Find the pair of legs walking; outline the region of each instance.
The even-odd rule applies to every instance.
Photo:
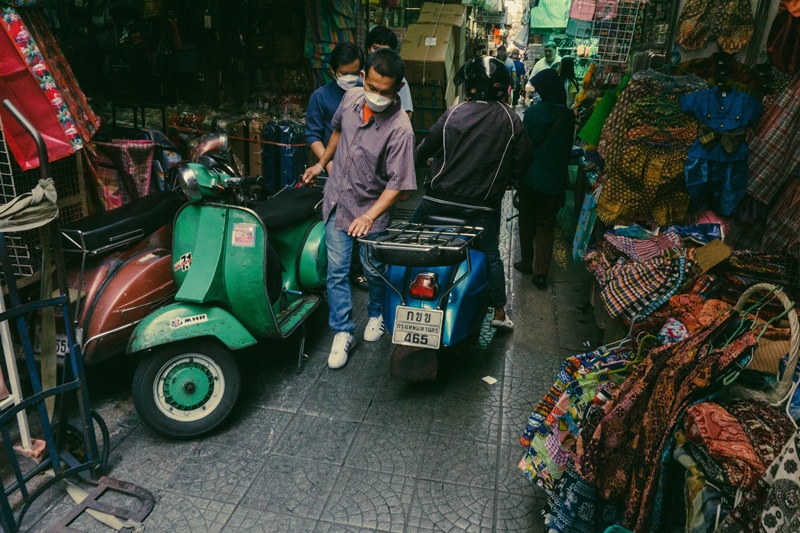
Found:
[[[369,301],[368,306],[369,319],[364,334],[364,340],[375,341],[381,338],[385,330],[382,318],[382,307],[384,299],[385,285],[378,272],[385,273],[386,266],[373,260],[367,262],[367,247],[359,245],[357,238],[349,236],[346,231],[335,230],[336,210],[330,216],[325,226],[328,255],[327,288],[329,308],[329,326],[336,332],[328,363],[330,368],[339,368],[347,362],[348,353],[356,341],[352,333],[355,329],[352,313],[352,297],[349,277],[353,248],[358,247],[362,266],[369,285]]]
[[[537,192],[523,183],[519,183],[517,188],[519,197],[519,216],[518,225],[521,255],[521,260],[514,264],[515,269],[523,273],[533,275],[532,281],[539,289],[546,289],[546,280],[551,260],[558,212],[564,204],[565,198],[564,194],[556,195],[550,195]]]

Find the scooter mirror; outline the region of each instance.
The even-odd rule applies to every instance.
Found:
[[[192,141],[189,145],[191,162],[198,162],[200,157],[208,152],[215,151],[226,154],[230,151],[230,140],[226,133],[217,132],[204,135],[199,138]]]

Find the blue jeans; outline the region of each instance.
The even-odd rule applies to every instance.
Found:
[[[336,211],[334,210],[330,215],[325,227],[328,264],[326,288],[328,293],[329,313],[329,326],[336,332],[351,332],[356,328],[352,315],[352,301],[349,277],[352,248],[359,245],[357,239],[348,235],[346,231],[335,230]],[[371,258],[372,266],[367,263],[367,247],[362,245],[360,249],[360,259],[369,284],[369,294],[368,311],[370,318],[380,316],[384,299],[385,283],[378,273],[378,269],[385,274],[387,267]]]
[[[494,211],[487,211],[443,204],[423,199],[418,206],[409,222],[422,223],[426,215],[450,216],[465,219],[473,226],[482,227],[484,231],[472,246],[477,250],[485,254],[489,270],[488,305],[494,308],[505,307],[507,302],[506,293],[505,272],[499,250],[499,234],[501,213],[499,208]]]

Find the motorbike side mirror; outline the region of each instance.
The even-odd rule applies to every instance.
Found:
[[[209,152],[216,151],[227,154],[230,150],[231,146],[229,136],[225,133],[217,132],[204,135],[190,142],[189,146],[190,154],[190,161],[195,163],[198,162],[200,157]]]

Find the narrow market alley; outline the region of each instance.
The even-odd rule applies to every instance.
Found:
[[[529,278],[511,269],[517,246],[516,218],[505,221],[501,236],[510,294],[509,312],[517,324],[514,334],[495,334],[486,321],[480,337],[451,351],[443,361],[436,383],[407,383],[389,378],[389,337],[374,344],[359,342],[349,363],[341,370],[328,370],[326,360],[332,336],[326,324],[327,309],[318,310],[310,323],[306,351],[309,357],[299,371],[295,365],[296,340],[263,343],[245,355],[242,373],[245,379],[239,406],[229,423],[209,437],[185,441],[172,440],[155,433],[137,418],[129,392],[133,366],[122,369],[120,362],[89,370],[92,403],[111,428],[110,476],[143,486],[154,494],[158,503],[144,523],[147,532],[357,531],[545,531],[541,513],[546,494],[526,480],[516,465],[525,451],[518,441],[534,402],[548,390],[564,359],[600,341],[588,304],[589,275],[567,257],[576,218],[570,202],[560,215],[551,282],[546,292],[536,289]],[[40,531],[74,504],[63,491],[54,489],[48,497],[39,499],[25,521],[27,531]],[[107,530],[91,517],[85,517],[74,526],[89,532]],[[366,323],[366,292],[354,291],[359,307],[357,324]],[[503,215],[507,220],[514,212],[507,192]],[[399,216],[409,213],[407,205],[400,208]]]

